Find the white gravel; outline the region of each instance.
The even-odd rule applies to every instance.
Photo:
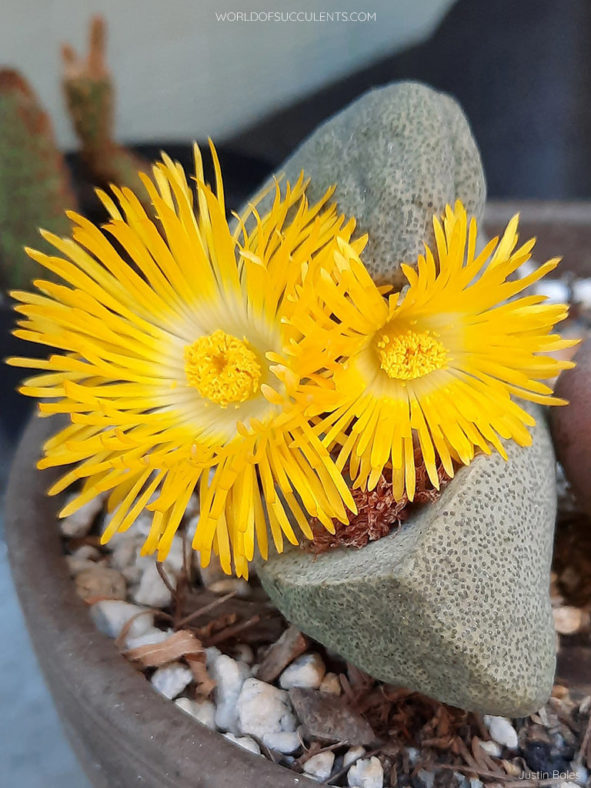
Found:
[[[293,732],[296,728],[296,718],[293,713],[290,700],[287,692],[254,678],[247,678],[243,685],[236,704],[236,708],[239,728],[242,733],[252,735],[262,739],[268,733]]]
[[[354,746],[349,749],[345,754],[343,758],[343,767],[347,767],[365,754],[365,748],[361,746]]]
[[[248,736],[241,737],[233,735],[232,733],[224,733],[224,737],[238,746],[255,754],[259,755],[261,754],[259,746],[255,740]]]
[[[245,680],[250,676],[250,667],[244,663],[237,661],[226,655],[220,653],[214,656],[207,666],[211,677],[216,683],[214,694],[216,706],[215,722],[217,727],[222,730],[234,733],[240,733],[237,722],[238,716],[237,702]]]
[[[157,691],[169,699],[173,699],[181,693],[194,678],[190,669],[181,663],[175,662],[157,669],[151,677],[151,682]]]
[[[84,505],[74,513],[67,517],[60,520],[60,530],[63,536],[68,537],[82,537],[88,534],[98,513],[103,509],[104,501],[101,496],[97,496]],[[73,493],[68,496],[66,500],[66,505],[79,496],[78,493]]]
[[[316,780],[320,782],[327,780],[331,773],[334,764],[335,756],[333,752],[322,752],[313,756],[305,762],[303,769],[304,773]]]
[[[499,744],[511,750],[516,750],[518,747],[518,738],[517,733],[509,720],[504,717],[489,715],[483,715],[484,722],[487,727],[492,738]]]
[[[348,785],[352,788],[382,788],[384,775],[382,765],[377,757],[373,756],[371,758],[358,760],[349,770],[347,775]]]
[[[207,727],[212,730],[216,730],[215,721],[215,706],[212,702],[207,700],[199,701],[194,701],[185,697],[181,697],[174,701],[177,706],[185,712]]]
[[[173,632],[171,629],[166,630],[162,630],[155,627],[152,627],[143,634],[138,636],[128,636],[125,644],[127,649],[133,649],[144,646],[157,644],[163,642],[168,639]]]
[[[140,604],[150,607],[157,607],[164,608],[170,606],[172,599],[172,595],[159,573],[155,562],[153,561],[143,569],[139,585],[133,595],[134,601]],[[173,587],[176,581],[175,576],[168,572],[169,582]]]
[[[154,615],[150,612],[143,612],[147,609],[127,602],[118,600],[101,600],[90,607],[90,614],[95,624],[100,631],[112,638],[117,638],[123,628],[132,617],[137,616],[131,625],[128,633],[130,637],[139,637],[154,627]]]
[[[280,731],[280,732],[267,733],[263,735],[262,740],[265,745],[271,749],[284,754],[289,754],[293,753],[301,747],[301,740],[297,732]]]
[[[299,688],[314,689],[318,689],[326,673],[326,669],[323,661],[319,654],[315,652],[311,652],[302,655],[293,661],[280,675],[279,680],[280,687],[284,689]]]

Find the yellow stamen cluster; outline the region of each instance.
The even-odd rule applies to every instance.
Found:
[[[219,329],[208,335],[200,337],[192,344],[185,347],[185,371],[188,383],[197,389],[201,396],[223,407],[244,402],[258,392],[262,371],[257,355],[246,342]]]
[[[410,329],[400,333],[382,333],[377,336],[376,345],[381,367],[390,378],[401,380],[413,380],[423,376],[435,370],[443,368],[447,359],[447,351],[441,342],[429,331],[417,332]]]

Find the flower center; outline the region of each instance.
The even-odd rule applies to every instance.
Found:
[[[219,329],[209,335],[200,337],[191,345],[185,346],[185,371],[188,383],[197,389],[202,396],[224,407],[232,403],[241,403],[253,396],[258,390],[262,371],[257,355],[251,348],[246,339],[239,339]]]
[[[423,376],[444,366],[447,359],[447,352],[443,344],[430,331],[416,332],[411,330],[396,333],[392,331],[376,336],[376,347],[381,367],[391,379],[412,380]]]

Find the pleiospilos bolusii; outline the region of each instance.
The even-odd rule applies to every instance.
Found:
[[[527,406],[537,419],[531,448],[507,445],[508,463],[499,456],[477,456],[470,466],[460,469],[437,501],[414,513],[401,530],[358,550],[341,548],[316,556],[295,548],[258,566],[264,587],[285,616],[310,635],[379,679],[412,688],[451,704],[488,713],[521,716],[540,708],[551,690],[555,663],[554,636],[548,590],[556,503],[554,455],[548,432],[539,407]],[[338,209],[357,218],[359,232],[370,234],[363,260],[373,278],[400,286],[405,282],[399,264],[413,262],[433,240],[433,217],[460,198],[469,214],[481,220],[485,201],[485,183],[479,153],[461,109],[453,99],[418,83],[399,83],[371,91],[318,128],[280,168],[292,182],[302,169],[312,179],[308,197],[313,201],[335,182]]]

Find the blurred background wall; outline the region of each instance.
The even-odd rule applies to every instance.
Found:
[[[65,115],[59,83],[59,43],[70,42],[78,52],[84,51],[90,15],[101,12],[108,24],[108,59],[117,84],[117,132],[119,139],[136,141],[205,139],[209,134],[220,140],[269,113],[342,76],[429,36],[454,0],[297,0],[293,3],[274,0],[52,0],[3,0],[0,30],[0,63],[18,68],[31,83],[51,115],[59,143],[68,150],[75,141]],[[225,12],[302,11],[309,13],[335,10],[375,13],[375,22],[221,22],[215,16]]]

